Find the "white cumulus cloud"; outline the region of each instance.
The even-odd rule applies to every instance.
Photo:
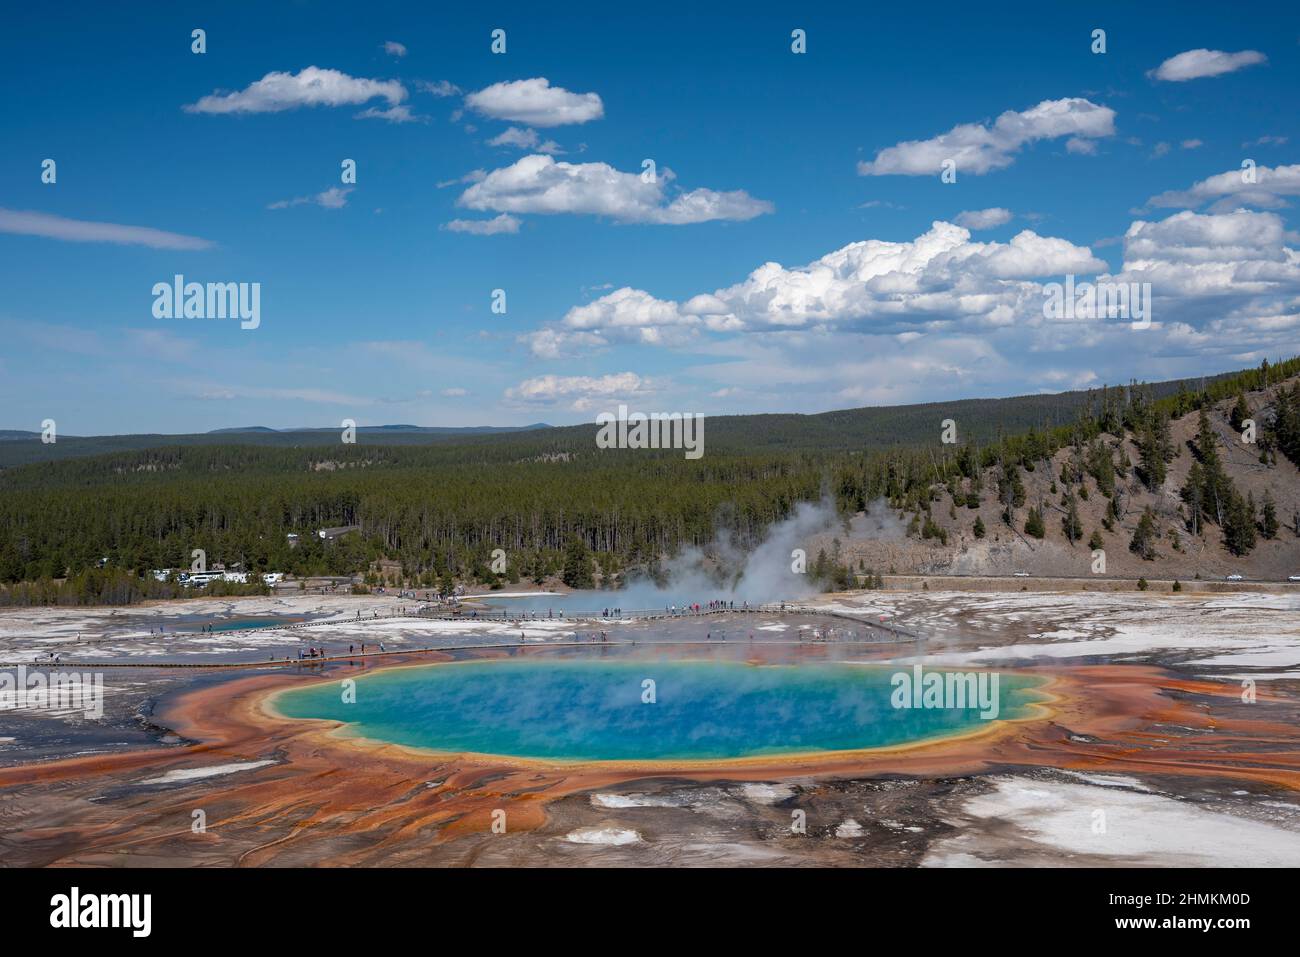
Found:
[[[1133,221],[1125,236],[1124,273],[1128,277],[1140,273],[1164,294],[1194,295],[1292,290],[1300,292],[1300,261],[1286,245],[1289,236],[1279,215],[1242,209],[1229,213],[1201,214],[1190,211],[1179,212],[1161,221]]]
[[[514,234],[519,232],[520,220],[514,217],[504,213],[490,219],[484,220],[474,220],[456,219],[444,224],[441,228],[454,232],[459,232],[478,235]]]
[[[1135,221],[1126,232],[1123,269],[1113,278],[1120,282],[1151,283],[1154,320],[1166,323],[1165,336],[1171,347],[1203,354],[1218,351],[1227,355],[1292,353],[1300,330],[1300,253],[1294,248],[1295,238],[1276,213],[1241,209],[1223,213],[1179,212],[1161,221]]]
[[[358,105],[380,97],[393,106],[400,104],[406,98],[406,90],[397,80],[387,81],[352,77],[340,71],[309,66],[298,73],[272,72],[240,91],[210,94],[184,107],[187,112],[217,114],[279,112],[304,107]]]
[[[1182,211],[1157,220],[1137,220],[1126,231],[1122,268],[1113,273],[1086,248],[1025,230],[1006,243],[975,243],[967,230],[943,221],[909,242],[864,241],[850,244],[801,267],[764,263],[740,283],[675,302],[629,286],[570,310],[562,320],[526,338],[537,356],[571,355],[585,348],[659,342],[699,361],[679,370],[655,390],[679,406],[694,401],[683,389],[723,412],[771,411],[774,393],[782,410],[820,411],[849,405],[902,403],[981,394],[1015,394],[1036,388],[1049,391],[1125,380],[1132,375],[1132,355],[1141,353],[1145,377],[1153,379],[1195,375],[1207,367],[1229,368],[1292,353],[1300,330],[1300,259],[1296,236],[1274,212],[1240,209],[1221,213]],[[1135,330],[1128,318],[1048,319],[1043,312],[1049,290],[1071,273],[1078,282],[1150,283],[1151,326]]]
[[[417,90],[439,98],[444,98],[459,94],[463,91],[459,87],[446,80],[442,80],[434,82],[420,80],[415,83]]]
[[[1196,208],[1206,203],[1213,203],[1211,211],[1229,211],[1240,206],[1250,206],[1275,209],[1289,205],[1284,197],[1300,195],[1300,164],[1271,168],[1263,166],[1247,166],[1212,176],[1195,183],[1186,190],[1167,191],[1148,200],[1148,206],[1171,208]]]
[[[1164,61],[1148,75],[1160,81],[1181,82],[1199,78],[1218,76],[1268,61],[1267,57],[1259,51],[1248,50],[1232,53],[1201,48],[1182,52]]]
[[[638,173],[623,173],[604,163],[566,163],[545,155],[531,154],[504,168],[494,170],[463,192],[457,203],[470,209],[521,214],[584,214],[608,217],[620,222],[681,225],[716,220],[747,220],[772,211],[772,203],[753,198],[743,190],[724,192],[701,188],[667,197],[667,187],[675,177],[671,170],[662,169],[649,181]]]
[[[337,187],[331,187],[317,194],[309,196],[279,201],[269,204],[268,209],[282,209],[305,205],[316,205],[330,209],[337,209],[346,206],[348,194],[352,191],[352,187],[343,188]]]
[[[787,268],[773,261],[762,265],[739,284],[690,297],[683,303],[660,299],[643,290],[626,287],[569,310],[559,323],[524,337],[536,355],[546,358],[569,354],[583,346],[603,346],[615,341],[655,345],[678,345],[704,332],[720,333],[792,331],[830,327],[865,328],[890,334],[956,322],[978,328],[993,328],[1041,315],[1041,287],[1033,280],[1070,274],[1094,274],[1107,266],[1087,248],[1025,229],[1006,243],[975,243],[967,229],[939,220],[926,233],[909,242],[867,240],[842,247],[805,266]]]
[[[553,88],[545,77],[495,83],[481,90],[468,94],[465,98],[466,107],[491,118],[521,123],[536,127],[549,127],[571,124],[581,124],[603,117],[603,103],[597,93],[574,93],[557,86]]]
[[[546,375],[527,379],[505,391],[507,401],[522,405],[552,405],[566,401],[574,411],[585,411],[600,403],[607,404],[650,393],[653,389],[649,381],[630,371],[599,376],[566,376]]]
[[[858,167],[859,175],[939,175],[945,160],[954,160],[958,175],[965,173],[979,175],[1012,165],[1015,156],[1024,146],[1040,140],[1070,137],[1071,144],[1089,144],[1089,140],[1115,135],[1114,111],[1081,98],[1045,100],[1027,111],[1005,111],[992,124],[966,123],[928,140],[906,141],[881,150],[872,162],[860,161]],[[1072,145],[1071,152],[1081,151],[1078,145]]]
[[[535,130],[516,127],[511,126],[500,134],[488,140],[488,145],[493,146],[514,148],[524,150],[531,150],[544,154],[551,155],[560,154],[564,152],[556,142],[552,140],[542,141]]]
[[[356,119],[380,119],[395,123],[404,123],[427,120],[427,118],[413,113],[408,104],[400,104],[384,109],[380,109],[376,107],[370,107],[354,115]]]
[[[982,230],[992,228],[1009,222],[1013,215],[1009,210],[999,207],[993,207],[980,210],[964,211],[958,214],[955,218],[957,225],[973,230]]]

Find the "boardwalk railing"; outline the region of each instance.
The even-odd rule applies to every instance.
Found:
[[[469,608],[454,612],[437,606],[428,606],[419,611],[305,622],[278,626],[269,625],[264,627],[286,629],[353,624],[399,619],[471,622],[476,621],[516,622],[521,623],[533,621],[600,622],[690,619],[709,616],[756,614],[765,615],[800,615],[838,618],[890,633],[902,639],[915,640],[920,636],[898,626],[839,611],[789,603],[768,603],[759,605],[719,608],[702,607],[697,611],[678,608],[577,610],[565,609],[541,611],[533,609],[527,611],[489,608]]]

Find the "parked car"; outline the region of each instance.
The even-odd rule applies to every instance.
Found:
[[[1239,574],[1231,574],[1226,577],[1226,580],[1231,581],[1240,581],[1245,580],[1243,576]]]

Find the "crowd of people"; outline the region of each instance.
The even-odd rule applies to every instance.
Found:
[[[679,606],[674,604],[665,607],[665,612],[672,616],[691,614],[699,614],[708,612],[729,611],[737,611],[737,603],[733,600],[718,599],[709,601],[702,605],[698,602]],[[747,601],[741,601],[740,610],[748,611],[750,607]]]

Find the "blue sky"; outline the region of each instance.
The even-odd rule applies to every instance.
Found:
[[[644,411],[802,411],[1043,391],[1216,372],[1300,351],[1299,162],[1300,12],[1176,4],[1003,5],[996,16],[945,4],[806,13],[797,5],[736,5],[731,13],[655,7],[497,5],[490,14],[376,3],[133,4],[126,13],[89,4],[5,10],[0,31],[0,278],[0,428],[38,429],[50,417],[64,434],[197,431],[239,425],[571,423],[625,403]],[[1041,287],[1069,275],[1152,284],[1154,324],[1143,330],[1114,319],[1047,321]],[[180,273],[190,282],[260,282],[260,326],[247,330],[232,320],[155,318],[153,286]],[[356,184],[340,182],[342,160],[356,160]],[[506,30],[506,53],[491,53],[492,29]],[[793,29],[806,30],[807,53],[791,52]],[[191,52],[193,29],[206,30],[206,53]],[[941,181],[943,159],[955,159],[956,182]],[[56,182],[42,183],[43,160],[56,160]],[[491,312],[495,289],[506,291],[506,314]],[[1105,29],[1106,52],[1091,52],[1096,28]],[[643,160],[655,161],[656,181],[642,182]]]

